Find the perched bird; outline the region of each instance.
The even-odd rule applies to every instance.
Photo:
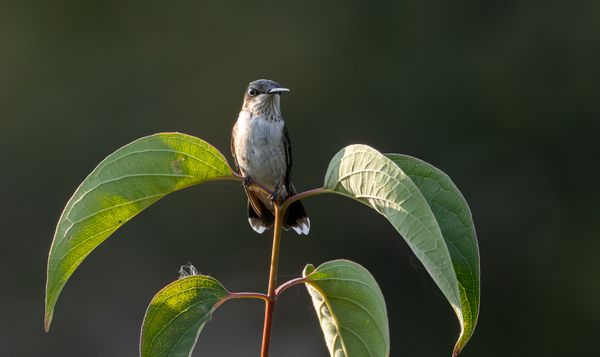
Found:
[[[271,80],[260,79],[249,83],[244,96],[243,105],[232,131],[231,147],[236,167],[245,178],[245,189],[248,199],[248,219],[251,226],[257,233],[262,233],[273,225],[274,219],[274,201],[281,202],[295,193],[295,189],[291,181],[292,156],[289,135],[282,116],[280,106],[281,94],[290,91]],[[288,206],[283,222],[283,228],[287,230],[290,228],[300,235],[309,233],[310,221],[301,202],[297,201]],[[274,193],[270,195],[260,189],[251,185],[252,182],[258,183]]]

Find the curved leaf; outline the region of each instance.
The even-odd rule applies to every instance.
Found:
[[[412,180],[397,164],[374,149],[365,145],[351,145],[341,150],[331,161],[325,179],[324,187],[332,192],[344,195],[357,200],[371,207],[387,218],[394,227],[402,236],[445,296],[454,310],[461,324],[464,320],[458,281],[449,250],[436,217],[424,196]]]
[[[144,357],[167,356],[171,357],[180,356],[190,356],[200,333],[205,324],[210,320],[213,312],[229,295],[228,291],[215,279],[209,276],[193,275],[178,280],[166,286],[154,296],[146,312],[142,327],[140,342],[140,355]]]
[[[68,202],[59,220],[50,251],[48,262],[46,293],[45,327],[47,331],[52,319],[54,306],[62,289],[71,275],[87,255],[122,225],[144,209],[171,192],[193,185],[212,180],[234,178],[233,174],[224,156],[216,149],[206,142],[195,137],[178,133],[160,133],[139,139],[121,148],[104,159],[82,183]]]
[[[417,186],[429,204],[435,216],[448,247],[458,281],[462,313],[461,328],[461,335],[455,347],[454,354],[458,354],[473,334],[478,318],[480,294],[480,275],[479,252],[475,229],[470,210],[466,201],[452,180],[442,171],[432,165],[421,160],[407,155],[395,154],[385,154],[407,174]]]
[[[390,348],[389,328],[385,302],[380,289],[372,275],[363,267],[356,263],[346,260],[334,260],[321,265],[316,269],[311,265],[307,265],[302,273],[306,280],[306,285],[311,297],[324,334],[331,357],[382,357],[389,356]]]

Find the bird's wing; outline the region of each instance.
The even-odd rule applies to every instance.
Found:
[[[284,220],[283,228],[286,229],[292,228],[298,235],[303,234],[308,235],[310,228],[310,220],[307,215],[303,205],[301,201],[294,201],[289,207]],[[285,183],[288,195],[292,196],[296,194],[296,190],[291,182],[291,175],[292,159],[291,144],[287,128],[284,124],[284,143],[286,156],[287,168],[285,179]]]
[[[235,139],[237,128],[237,122],[236,122],[233,127],[232,132],[230,144],[232,156],[233,156],[235,166],[238,171],[240,171],[237,159],[235,148],[234,137]]]
[[[286,125],[284,123],[284,130],[283,128],[284,136],[284,143],[286,158],[287,167],[285,179],[285,184],[288,191],[292,190],[291,181],[292,154],[291,148],[291,144],[288,130]],[[292,194],[291,192],[288,193]]]

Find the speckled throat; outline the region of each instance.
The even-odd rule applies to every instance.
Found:
[[[261,100],[256,100],[249,102],[244,102],[244,109],[252,114],[252,117],[261,117],[267,121],[271,121],[275,122],[283,120],[280,107],[280,95],[273,95],[263,94]]]

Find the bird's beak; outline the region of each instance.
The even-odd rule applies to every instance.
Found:
[[[286,88],[273,88],[267,93],[270,94],[280,94],[284,92],[289,92],[290,90]]]

